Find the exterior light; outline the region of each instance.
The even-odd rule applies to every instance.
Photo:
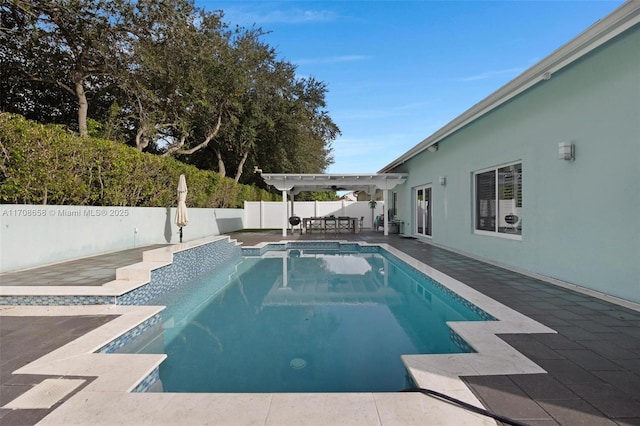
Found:
[[[440,175],[439,180],[440,185],[445,186],[446,184],[446,178],[445,176],[441,176]]]
[[[437,143],[433,145],[432,145],[427,148],[428,151],[433,153],[434,152],[438,151],[438,144]]]
[[[573,161],[575,158],[575,147],[573,143],[567,142],[560,142],[558,146],[558,159],[569,161]]]

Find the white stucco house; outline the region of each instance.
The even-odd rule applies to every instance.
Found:
[[[640,302],[640,1],[629,1],[541,61],[384,167],[379,173],[402,173],[407,180],[393,188],[390,198],[396,217],[405,221],[404,233],[443,247],[520,271],[556,280],[634,302]]]

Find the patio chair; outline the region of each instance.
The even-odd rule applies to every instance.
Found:
[[[309,224],[307,231],[308,233],[312,233],[314,231],[324,231],[324,220],[323,218],[311,217],[308,221],[308,226]]]
[[[341,216],[339,217],[338,218],[338,232],[345,230],[346,232],[350,232],[351,230],[351,218],[349,217]]]
[[[325,222],[325,231],[327,232],[332,231],[337,234],[338,228],[338,223],[337,218],[333,215],[331,215],[324,218]]]

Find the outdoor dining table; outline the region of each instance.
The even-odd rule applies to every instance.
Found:
[[[310,233],[314,231],[320,231],[324,232],[331,231],[337,233],[343,230],[353,233],[357,232],[358,218],[352,217],[337,217],[315,217],[303,218],[303,225],[305,232]]]

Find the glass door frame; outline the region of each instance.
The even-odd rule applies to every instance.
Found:
[[[421,237],[432,238],[432,219],[433,195],[432,184],[425,184],[420,186],[414,187],[413,191],[414,209],[414,234]],[[422,199],[419,198],[421,195]]]

